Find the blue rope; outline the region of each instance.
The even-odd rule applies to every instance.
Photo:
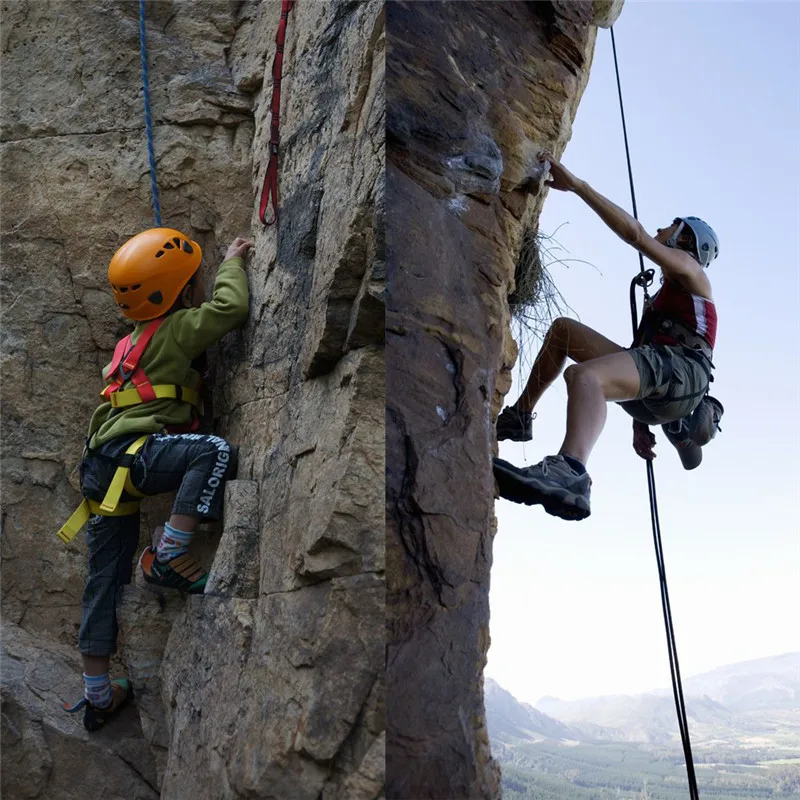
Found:
[[[146,40],[145,17],[145,0],[139,0],[139,23],[142,79],[147,141],[153,200],[153,205],[156,226],[161,228],[161,212],[159,200],[154,151],[148,74]]]

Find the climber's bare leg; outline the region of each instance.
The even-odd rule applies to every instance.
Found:
[[[103,656],[98,656],[82,655],[83,673],[89,676],[97,676],[105,674],[109,671],[109,665],[110,661],[109,657]]]
[[[567,432],[559,454],[572,456],[585,464],[604,426],[607,412],[607,401],[622,401],[634,399],[639,392],[640,380],[636,364],[629,352],[623,351],[569,366],[563,374],[568,388]]]
[[[569,318],[557,318],[550,328],[533,366],[531,374],[524,390],[515,404],[518,410],[526,412],[532,411],[547,388],[560,374],[568,358],[580,363],[617,353],[624,352],[624,348],[585,325]]]
[[[177,530],[188,533],[194,533],[200,518],[194,515],[178,514],[171,514],[168,524]]]

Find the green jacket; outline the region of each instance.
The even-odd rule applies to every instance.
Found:
[[[182,309],[167,316],[149,343],[142,357],[140,365],[153,385],[172,384],[198,389],[201,379],[199,372],[192,368],[192,363],[212,344],[234,329],[243,326],[249,315],[249,285],[242,258],[230,258],[219,267],[214,287],[213,298],[198,308]],[[173,399],[161,399],[146,403],[114,410],[109,402],[102,403],[93,414],[89,429],[89,447],[96,447],[116,437],[134,433],[160,433],[168,426],[184,426],[192,422],[192,406]],[[132,334],[134,344],[149,322],[138,322]],[[103,368],[104,381],[107,376],[111,362]],[[133,387],[129,381],[122,388],[127,389]]]

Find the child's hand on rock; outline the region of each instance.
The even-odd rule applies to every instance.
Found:
[[[248,249],[254,246],[254,241],[237,237],[231,244],[228,249],[225,256],[225,260],[237,257],[244,257]]]

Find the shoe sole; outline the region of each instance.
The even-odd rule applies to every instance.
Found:
[[[565,489],[554,494],[550,486],[546,491],[543,483],[535,479],[521,477],[519,468],[498,458],[494,463],[494,471],[501,497],[524,505],[542,505],[546,513],[568,521],[580,521],[590,516],[590,506],[585,497]]]
[[[183,588],[175,586],[166,585],[158,581],[150,578],[143,571],[143,577],[146,584],[146,589],[160,598],[165,598],[165,592],[180,592],[181,594],[200,595],[205,594],[205,585],[199,590],[192,591],[187,588]]]
[[[500,441],[508,440],[516,442],[526,442],[534,440],[531,433],[531,435],[502,432],[498,431],[497,434],[497,440]]]
[[[164,584],[160,580],[151,578],[142,565],[142,561],[147,551],[147,547],[142,553],[138,561],[138,567],[146,584],[144,588],[153,593],[157,598],[162,607],[166,599],[165,592],[170,591],[176,591],[182,594],[201,595],[205,593],[205,584],[200,591],[191,591],[187,588],[183,588]]]
[[[155,595],[159,603],[162,607],[166,600],[165,591],[164,587],[150,581],[146,572],[142,564],[142,561],[149,548],[145,548],[139,557],[137,566],[145,583],[143,588]]]

